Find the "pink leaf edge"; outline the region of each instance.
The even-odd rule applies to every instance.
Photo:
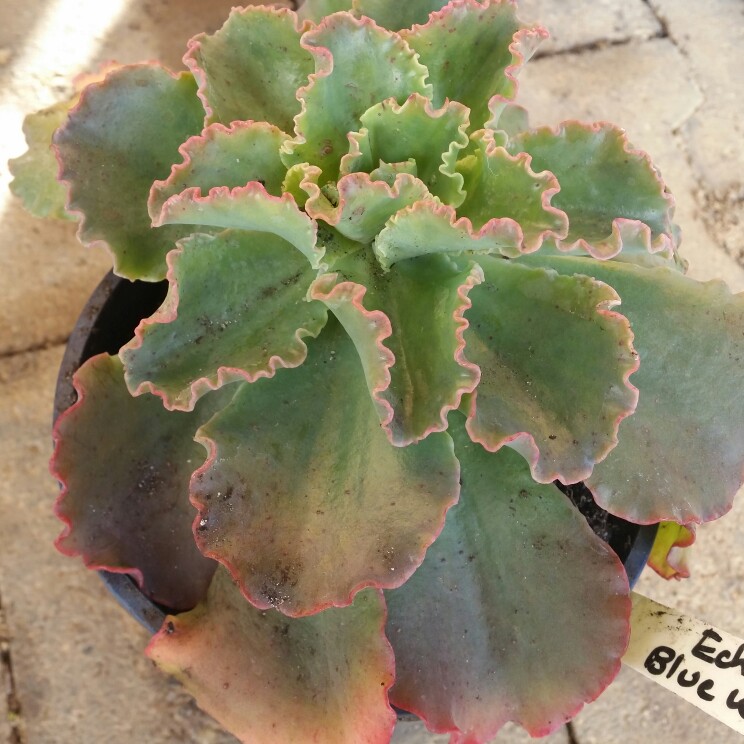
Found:
[[[498,101],[509,102],[515,100],[519,87],[517,76],[540,44],[549,38],[550,34],[545,27],[536,24],[529,27],[523,28],[516,31],[508,48],[513,60],[504,70],[504,74],[511,85],[513,92],[509,98],[496,93],[489,101],[489,110],[492,101]],[[467,7],[474,11],[478,11],[495,4],[504,4],[504,0],[453,0],[440,10],[431,13],[427,22],[423,24],[416,24],[410,29],[404,29],[399,32],[404,39],[409,36],[434,26],[440,21],[446,20],[447,15],[454,9],[462,7]],[[516,0],[505,0],[506,4],[510,5],[516,10],[518,4]]]
[[[387,315],[381,311],[367,311],[362,304],[367,288],[353,282],[336,282],[339,274],[330,274],[320,277],[311,285],[309,296],[324,302],[329,302],[349,300],[356,311],[378,330],[376,345],[381,358],[385,359],[383,375],[380,381],[370,390],[386,435],[393,446],[407,446],[423,440],[433,433],[446,431],[448,427],[447,414],[459,407],[463,396],[474,391],[480,381],[481,371],[477,365],[468,361],[464,352],[466,344],[464,334],[470,324],[464,314],[473,306],[468,293],[484,280],[482,269],[476,264],[472,268],[465,282],[458,287],[457,294],[461,301],[454,313],[456,345],[454,359],[458,365],[469,373],[471,381],[462,383],[457,389],[452,403],[442,406],[437,422],[433,423],[417,437],[399,437],[391,427],[394,417],[392,404],[381,395],[388,390],[392,381],[390,371],[395,362],[395,354],[383,344],[384,340],[392,335],[392,324]]]
[[[147,203],[148,213],[153,221],[157,220],[160,216],[164,203],[160,198],[160,193],[173,183],[177,176],[190,168],[193,164],[191,151],[197,146],[208,142],[217,134],[230,135],[241,130],[245,130],[255,127],[260,127],[269,131],[281,133],[279,128],[267,122],[260,122],[252,120],[232,122],[228,125],[217,123],[210,124],[200,133],[189,138],[179,146],[178,151],[182,158],[182,163],[173,163],[169,176],[165,179],[154,181],[150,191]]]
[[[558,243],[567,236],[569,229],[569,219],[567,213],[551,204],[553,198],[561,189],[558,179],[552,172],[547,170],[535,172],[532,167],[532,156],[525,152],[512,155],[502,146],[498,145],[491,130],[482,130],[487,141],[485,153],[486,157],[493,155],[497,152],[514,163],[521,163],[529,177],[539,180],[545,179],[550,185],[541,194],[541,208],[545,212],[554,216],[561,224],[559,231],[549,228],[545,228],[528,240],[524,238],[524,234],[520,224],[516,223],[519,228],[520,238],[520,249],[514,254],[507,257],[514,258],[521,254],[529,254],[538,251],[546,239],[555,239]],[[484,227],[489,224],[493,220],[489,220]]]
[[[594,135],[605,128],[617,132],[624,152],[629,156],[643,161],[654,176],[661,196],[666,203],[664,217],[665,227],[668,233],[661,233],[653,240],[650,227],[640,220],[620,217],[613,219],[611,233],[605,240],[596,244],[591,244],[581,237],[570,244],[563,239],[556,240],[556,246],[562,253],[578,249],[599,260],[609,260],[619,255],[627,241],[640,239],[649,254],[659,254],[666,258],[671,257],[675,246],[675,241],[672,235],[672,219],[675,209],[675,200],[647,152],[632,146],[625,131],[608,121],[584,122],[571,119],[564,121],[553,127],[547,126],[529,130],[530,134],[546,132],[557,138],[563,136],[567,125],[577,126]]]
[[[397,721],[397,714],[390,704],[389,693],[395,682],[395,656],[393,648],[385,633],[388,615],[387,604],[382,590],[375,589],[382,609],[380,623],[378,627],[379,635],[384,653],[384,670],[386,674],[386,680],[378,685],[375,681],[375,688],[379,689],[384,698],[387,707],[389,722],[387,729],[383,737],[375,740],[370,739],[366,744],[390,744]],[[145,656],[149,659],[154,659],[155,651],[160,643],[173,633],[174,627],[173,623],[178,621],[177,616],[166,616],[161,627],[156,634],[151,637],[144,651]],[[239,583],[235,583],[243,594]]]
[[[199,187],[191,187],[168,198],[164,203],[159,214],[152,220],[152,227],[158,227],[167,224],[176,216],[179,209],[192,204],[197,209],[222,200],[238,204],[242,198],[260,198],[274,204],[294,207],[300,219],[306,219],[311,238],[305,251],[283,233],[280,224],[275,223],[276,229],[272,232],[292,244],[305,255],[313,268],[322,268],[321,260],[325,251],[317,243],[317,225],[298,206],[293,195],[287,192],[278,197],[271,195],[259,181],[251,181],[245,185],[232,188],[225,186],[212,187],[205,196]],[[199,222],[186,222],[198,226]],[[240,229],[251,229],[247,227]]]
[[[391,381],[390,369],[395,362],[395,356],[382,342],[393,334],[391,321],[383,311],[368,311],[362,303],[367,290],[365,286],[349,281],[338,282],[339,273],[321,275],[311,285],[308,291],[308,297],[328,304],[336,302],[344,303],[348,302],[359,315],[366,320],[374,334],[374,343],[382,365],[382,370],[377,380],[370,385],[370,392],[381,421],[389,440],[393,443],[389,426],[394,416],[394,411],[390,403],[380,395],[389,388]]]
[[[289,153],[295,147],[307,144],[307,139],[303,136],[300,124],[307,113],[307,104],[306,97],[308,93],[314,86],[317,80],[328,77],[332,74],[334,67],[334,62],[332,53],[328,47],[306,43],[305,36],[311,34],[316,37],[320,35],[331,27],[335,19],[341,16],[348,17],[359,28],[366,26],[387,35],[399,36],[408,47],[407,43],[401,36],[382,27],[369,17],[365,16],[358,18],[351,16],[348,11],[339,11],[323,18],[319,24],[315,25],[308,20],[304,22],[301,31],[300,46],[315,59],[316,71],[308,76],[308,84],[299,88],[296,97],[301,105],[301,111],[294,117],[296,137],[286,142],[281,151]],[[419,57],[410,50],[412,56]]]
[[[114,573],[129,575],[135,580],[140,590],[144,590],[144,577],[142,571],[135,567],[113,566],[93,561],[86,553],[68,547],[64,543],[74,530],[71,518],[65,512],[64,505],[69,493],[66,476],[59,465],[58,458],[60,445],[63,439],[61,430],[68,418],[73,417],[85,403],[86,397],[86,390],[79,377],[79,369],[72,376],[72,383],[78,398],[71,406],[61,413],[54,424],[52,433],[53,445],[53,453],[49,462],[49,472],[58,482],[60,486],[60,491],[53,504],[53,513],[63,524],[62,530],[54,541],[55,548],[64,555],[70,557],[81,557],[86,568],[93,570],[102,570]],[[92,357],[88,361],[92,363],[98,359],[109,356],[106,352]]]
[[[570,721],[587,705],[595,701],[616,678],[622,666],[622,657],[627,649],[630,638],[630,622],[632,607],[629,582],[623,563],[614,551],[608,549],[607,553],[610,560],[614,563],[618,579],[623,583],[623,593],[617,597],[622,603],[622,615],[619,619],[625,625],[625,641],[617,656],[605,673],[597,682],[595,686],[581,695],[584,699],[555,719],[552,723],[531,728],[515,717],[500,722],[484,736],[476,737],[469,733],[463,733],[455,726],[439,726],[429,721],[425,711],[406,702],[405,706],[393,696],[392,703],[414,714],[424,722],[428,730],[436,734],[447,734],[451,735],[450,744],[486,744],[495,738],[507,721],[524,728],[531,737],[538,738],[550,735]],[[597,537],[585,521],[581,529]]]

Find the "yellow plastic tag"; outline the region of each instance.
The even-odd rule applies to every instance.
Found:
[[[623,659],[624,663],[707,713],[739,733],[744,735],[744,641],[697,619],[687,616],[632,591],[631,636],[629,646]]]

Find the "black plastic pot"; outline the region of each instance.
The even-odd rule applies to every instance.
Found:
[[[167,290],[167,283],[128,282],[109,273],[95,290],[80,316],[68,342],[59,373],[54,403],[54,419],[76,401],[76,395],[72,383],[72,375],[88,358],[103,352],[114,354],[132,337],[136,326],[141,319],[149,316],[161,305]],[[592,525],[600,518],[607,533],[599,535],[609,542],[624,564],[631,586],[637,581],[647,561],[657,530],[657,525],[640,526],[609,515],[593,503],[586,490],[580,485],[563,488]],[[99,570],[99,575],[120,604],[150,632],[155,633],[161,626],[169,609],[156,604],[146,597],[128,575]]]

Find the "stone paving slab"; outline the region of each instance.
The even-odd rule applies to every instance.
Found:
[[[634,39],[647,39],[662,34],[662,25],[644,0],[595,0],[590,5],[584,0],[520,0],[519,5],[519,17],[525,21],[536,22],[548,29],[550,37],[537,52],[538,56],[597,46],[604,46]]]
[[[741,108],[744,97],[744,5],[740,0],[713,0],[703,3],[681,3],[674,0],[649,0],[664,23],[667,32],[686,56],[702,91],[704,101],[686,124],[684,133],[689,143],[690,163],[698,181],[697,196],[707,228],[735,259],[741,262],[744,258],[744,121]]]

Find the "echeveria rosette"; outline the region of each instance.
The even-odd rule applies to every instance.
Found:
[[[607,509],[638,522],[707,520],[725,512],[741,479],[744,444],[736,425],[744,413],[731,367],[742,358],[742,300],[716,284],[702,285],[680,274],[671,197],[653,166],[615,126],[567,122],[554,129],[529,129],[524,111],[513,104],[517,73],[545,32],[519,22],[512,2],[463,0],[389,3],[372,0],[309,0],[300,14],[266,7],[235,9],[221,31],[193,39],[180,77],[156,67],[125,67],[88,91],[55,138],[73,209],[83,213],[83,238],[106,240],[123,275],[171,282],[166,301],[120,352],[129,391],[164,417],[199,417],[227,382],[242,381],[210,420],[192,421],[203,456],[190,481],[194,537],[203,554],[222,563],[209,596],[189,617],[169,620],[151,648],[153,657],[193,686],[202,701],[240,735],[257,735],[253,720],[270,726],[282,695],[320,695],[342,710],[347,698],[333,680],[278,685],[249,712],[230,697],[254,697],[254,675],[275,674],[271,659],[259,669],[249,646],[233,666],[222,637],[236,627],[247,640],[259,628],[282,659],[313,653],[348,620],[368,634],[362,664],[391,672],[381,628],[384,588],[391,608],[388,630],[400,665],[392,699],[459,741],[485,742],[508,719],[537,734],[552,730],[610,682],[627,639],[627,584],[619,563],[550,481],[587,482]],[[374,742],[389,737],[388,676],[377,677],[346,721],[353,739],[373,708]],[[410,630],[422,612],[458,629],[456,670],[444,639]],[[550,654],[556,618],[579,612],[585,623],[561,622],[560,651],[550,660],[551,673],[539,677],[534,653]],[[284,723],[290,728],[322,717],[298,704]],[[440,680],[454,693],[436,709],[431,708]],[[413,652],[432,665],[421,677]],[[688,374],[695,345],[705,353]],[[701,455],[681,462],[682,446]],[[542,594],[546,571],[552,592]]]

